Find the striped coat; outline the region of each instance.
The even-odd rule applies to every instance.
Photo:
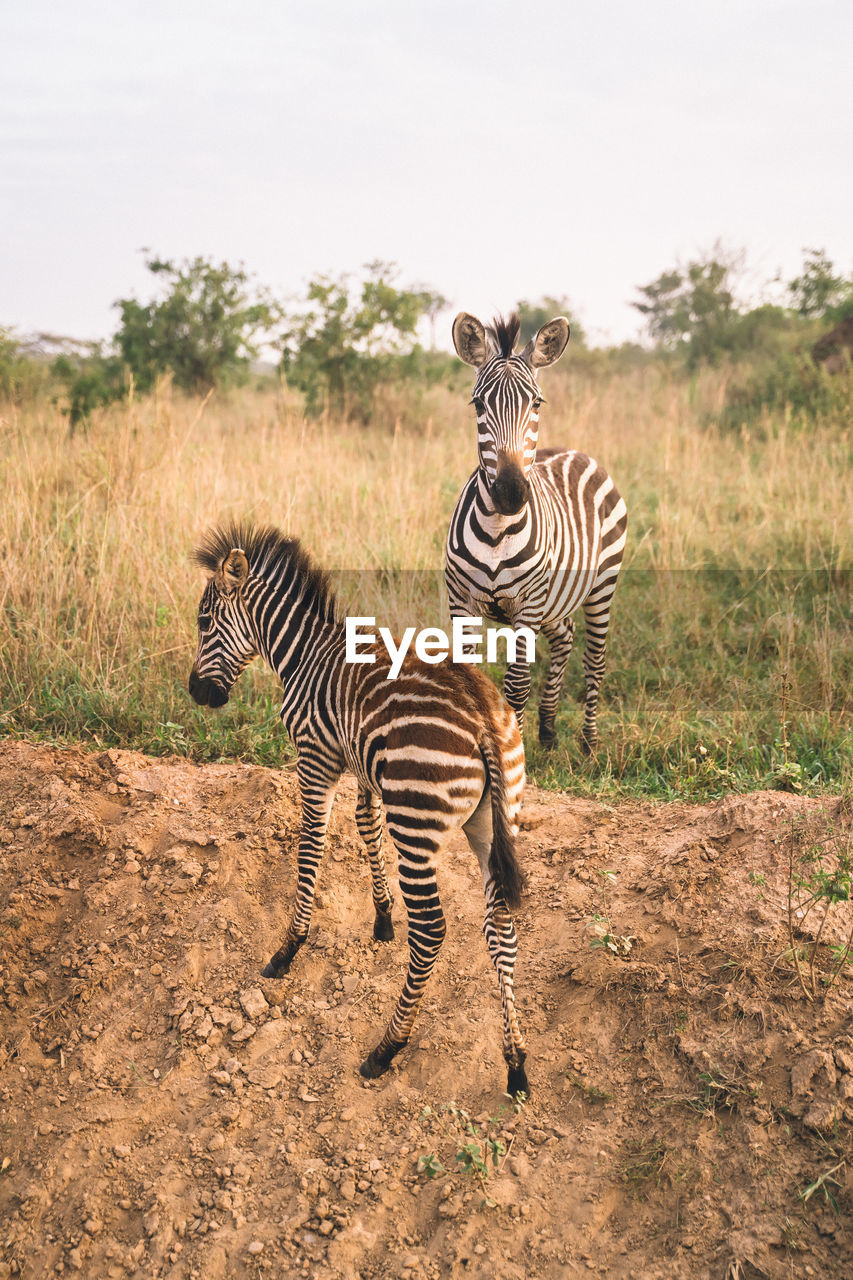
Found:
[[[519,328],[517,316],[487,332],[474,317],[461,315],[454,324],[454,341],[461,357],[479,369],[472,399],[477,413],[479,465],[462,490],[452,517],[446,545],[445,575],[452,616],[475,615],[544,633],[551,646],[551,660],[540,705],[539,736],[544,745],[552,745],[557,705],[574,636],[573,614],[582,607],[586,625],[584,661],[586,691],[582,742],[591,751],[597,743],[596,712],[604,665],[610,609],[625,546],[627,515],[624,502],[605,469],[582,452],[549,450],[537,453],[540,393],[535,370],[558,359],[568,340],[568,322],[561,318],[546,326],[520,355],[512,355]],[[530,665],[522,659],[508,667],[505,692],[521,723],[530,689]]]
[[[282,720],[297,749],[302,812],[296,898],[283,943],[262,972],[275,979],[286,973],[309,931],[316,880],[335,788],[343,772],[355,773],[359,789],[356,823],[367,848],[372,875],[375,938],[392,939],[391,899],[382,850],[381,807],[398,854],[400,888],[408,916],[409,964],[403,991],[383,1037],[361,1065],[363,1076],[378,1077],[409,1039],[418,1006],[445,935],[445,923],[436,883],[436,867],[449,831],[461,826],[480,864],[485,896],[485,934],[500,986],[508,1092],[527,1091],[524,1042],[515,1012],[513,977],[517,943],[509,908],[518,904],[523,877],[515,854],[516,821],[524,782],[523,749],[514,716],[492,683],[472,666],[428,665],[409,654],[396,680],[388,679],[390,658],[378,645],[371,665],[346,662],[345,630],[325,575],[314,568],[298,543],[275,530],[234,527],[211,531],[196,556],[210,576],[198,608],[198,648],[188,686],[201,705],[222,706],[242,669],[259,654],[280,677],[283,687]]]

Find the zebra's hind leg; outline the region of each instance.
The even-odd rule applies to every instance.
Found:
[[[386,877],[384,858],[381,845],[382,833],[381,803],[379,798],[367,789],[359,787],[356,814],[356,825],[367,849],[370,864],[375,915],[373,934],[375,940],[389,941],[395,937],[391,914],[393,899]]]
[[[483,879],[486,908],[483,930],[498,979],[501,998],[503,1025],[503,1054],[507,1067],[507,1092],[512,1096],[522,1093],[529,1097],[530,1088],[525,1069],[526,1043],[518,1022],[514,998],[514,969],[517,951],[517,937],[502,891],[492,877],[489,866],[493,834],[490,790],[487,786],[476,810],[463,826],[467,838],[478,859]]]
[[[542,629],[550,645],[550,659],[548,673],[539,708],[539,741],[546,748],[553,746],[556,740],[554,725],[566,667],[574,641],[575,623],[570,617],[559,622],[545,625]]]
[[[403,814],[395,815],[393,807],[387,807],[388,825],[399,853],[400,886],[408,918],[409,963],[403,988],[393,1015],[381,1040],[360,1066],[360,1074],[366,1078],[377,1078],[385,1073],[393,1059],[409,1040],[419,1005],[445,936],[446,926],[435,877],[435,857],[439,844],[438,834],[412,828],[412,819]]]
[[[342,771],[338,764],[308,750],[303,751],[300,746],[298,773],[302,804],[302,822],[298,848],[297,893],[285,940],[261,972],[264,978],[279,978],[288,972],[294,957],[306,939],[309,931],[318,869],[325,849],[326,832],[335,790]]]

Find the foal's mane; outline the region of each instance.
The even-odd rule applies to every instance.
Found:
[[[520,316],[517,312],[513,312],[506,318],[500,315],[496,316],[487,331],[498,349],[498,353],[503,359],[511,357],[519,337],[521,326]]]
[[[298,539],[287,535],[273,526],[255,526],[250,523],[232,522],[226,525],[215,526],[206,532],[192,555],[195,563],[211,574],[216,572],[233,549],[240,549],[246,555],[251,572],[266,579],[280,578],[283,584],[297,579],[300,585],[302,602],[328,621],[337,621],[337,602],[326,571],[316,567]]]

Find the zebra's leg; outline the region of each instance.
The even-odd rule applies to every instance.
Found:
[[[505,696],[507,701],[515,713],[520,731],[523,731],[524,711],[529,695],[531,680],[531,665],[525,661],[517,661],[508,666],[505,677],[504,688]]]
[[[356,825],[367,849],[370,864],[375,915],[373,934],[375,939],[387,941],[395,938],[391,914],[393,899],[386,877],[384,858],[381,845],[382,835],[381,803],[379,798],[366,788],[359,787],[356,814]]]
[[[556,740],[554,724],[566,667],[574,641],[575,623],[570,617],[559,622],[545,625],[542,629],[550,645],[550,659],[548,673],[539,708],[539,742],[546,747],[552,747]]]
[[[507,1067],[507,1092],[513,1096],[523,1091],[529,1097],[530,1089],[525,1069],[526,1043],[518,1022],[514,998],[514,969],[517,951],[517,937],[502,892],[491,876],[489,864],[493,836],[490,789],[487,785],[476,811],[462,826],[467,838],[478,859],[483,879],[486,907],[483,931],[498,978],[503,1016],[503,1053]]]
[[[386,804],[388,827],[399,853],[400,886],[408,918],[409,963],[402,993],[383,1037],[360,1066],[360,1074],[367,1078],[377,1078],[387,1070],[393,1058],[408,1042],[420,1002],[438,956],[446,931],[446,924],[439,897],[435,874],[435,859],[443,834],[439,828],[433,833],[419,829],[413,830],[411,817],[395,814],[393,807]]]
[[[295,955],[307,937],[309,931],[318,869],[325,849],[326,832],[335,790],[342,771],[339,762],[300,747],[298,770],[302,807],[302,822],[298,848],[297,893],[285,940],[262,971],[262,977],[278,978],[287,973]]]
[[[603,583],[601,587],[587,598],[583,605],[586,635],[583,662],[586,684],[583,725],[581,732],[581,745],[584,751],[592,755],[598,743],[597,714],[600,687],[605,669],[606,645],[610,614],[610,607],[617,580],[612,578]]]

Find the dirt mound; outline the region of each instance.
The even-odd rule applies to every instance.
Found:
[[[406,939],[398,906],[395,942],[373,942],[369,874],[354,828],[354,786],[345,783],[334,812],[311,938],[284,981],[263,981],[259,970],[281,941],[293,892],[298,800],[293,775],[235,764],[202,767],[111,750],[100,756],[11,742],[0,746],[0,933],[1,941],[0,1275],[78,1274],[97,1277],[404,1276],[574,1277],[731,1277],[851,1274],[853,1237],[847,1217],[853,1058],[847,984],[813,1005],[804,1001],[787,965],[787,854],[777,838],[791,814],[839,807],[775,794],[731,798],[710,806],[608,805],[531,792],[520,845],[530,884],[519,917],[518,997],[534,1095],[518,1113],[504,1096],[497,987],[481,934],[482,900],[476,863],[462,840],[452,842],[440,880],[449,933],[410,1046],[380,1082],[362,1082],[356,1068],[385,1025],[404,976]]]

